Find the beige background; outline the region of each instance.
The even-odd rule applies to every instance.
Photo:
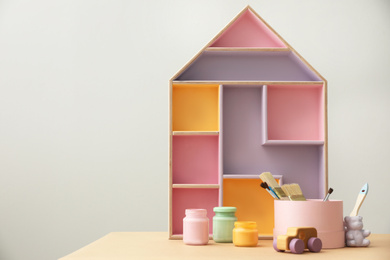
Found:
[[[183,66],[237,14],[249,4],[329,82],[329,184],[335,191],[331,198],[344,200],[344,210],[347,215],[352,209],[359,191],[365,182],[370,183],[370,191],[360,211],[366,227],[376,233],[390,233],[390,209],[388,200],[390,128],[389,112],[390,24],[390,2],[385,0],[360,1],[352,0],[339,1],[281,0],[265,1],[216,0],[178,1],[38,0],[34,1],[0,0],[0,259],[54,259],[65,255],[112,231],[167,231],[168,216],[168,80]]]

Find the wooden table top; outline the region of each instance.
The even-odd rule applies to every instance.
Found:
[[[231,243],[215,243],[211,239],[208,245],[202,246],[190,246],[186,245],[180,240],[169,240],[167,232],[113,232],[82,248],[60,259],[60,260],[105,259],[115,260],[134,259],[183,259],[188,260],[197,259],[241,259],[285,259],[298,256],[290,253],[278,253],[273,249],[271,240],[259,240],[258,247],[236,247]],[[370,247],[363,247],[359,248],[349,247],[338,249],[324,249],[318,253],[304,252],[300,257],[315,257],[315,259],[329,259],[333,260],[342,259],[389,260],[390,258],[390,234],[371,234],[368,238],[371,242]]]

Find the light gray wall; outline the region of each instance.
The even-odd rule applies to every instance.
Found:
[[[329,184],[335,191],[331,198],[344,200],[345,215],[351,211],[360,188],[367,181],[370,185],[370,191],[360,211],[366,227],[376,233],[390,233],[390,208],[386,196],[390,175],[388,166],[390,139],[389,101],[390,35],[390,2],[385,0],[359,1],[312,1],[308,0],[240,1],[236,0],[176,1],[41,0],[35,1],[0,0],[0,259],[55,259],[70,253],[112,231],[166,231],[168,218],[168,80],[183,66],[239,12],[249,4],[284,38],[329,81]]]

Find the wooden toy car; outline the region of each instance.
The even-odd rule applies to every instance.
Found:
[[[283,252],[289,249],[292,253],[301,254],[306,249],[312,252],[317,252],[321,251],[322,247],[322,242],[317,236],[317,232],[316,228],[312,227],[288,227],[286,235],[280,235],[274,239],[273,244],[274,249],[279,252]]]

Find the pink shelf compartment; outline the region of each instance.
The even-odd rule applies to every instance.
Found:
[[[173,136],[172,147],[172,184],[219,184],[219,135],[198,135],[190,136],[186,135],[184,136]]]
[[[212,220],[214,215],[213,208],[219,206],[219,189],[204,189],[190,188],[188,189],[176,188],[172,190],[172,235],[182,235],[183,231],[183,219],[185,216],[185,210],[193,208],[201,208],[207,210],[207,215],[209,219],[209,233],[212,234]]]
[[[280,39],[272,30],[251,11],[248,9],[239,17],[234,21],[232,25],[217,38],[209,47],[286,47],[284,43]]]
[[[263,145],[324,145],[324,92],[323,85],[319,84],[311,85],[271,85],[263,87]]]

